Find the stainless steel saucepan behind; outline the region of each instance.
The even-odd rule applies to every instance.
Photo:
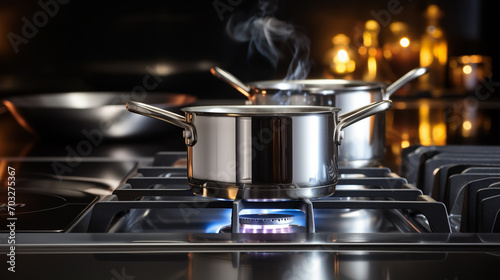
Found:
[[[344,110],[349,111],[374,102],[389,99],[392,94],[404,85],[427,72],[428,68],[417,68],[410,71],[395,82],[389,85],[378,82],[368,82],[352,80],[330,79],[321,79],[276,81],[263,81],[244,83],[223,69],[215,67],[211,69],[212,74],[231,85],[248,98],[247,103],[255,105],[306,105],[339,107]],[[345,130],[346,135],[339,152],[339,165],[355,167],[379,165],[384,156],[385,140],[385,117],[382,113],[359,122]]]
[[[129,111],[166,121],[183,128],[188,152],[188,179],[194,193],[198,195],[223,198],[261,199],[295,199],[323,197],[333,193],[338,179],[338,147],[341,143],[344,129],[352,124],[377,113],[388,110],[391,106],[391,101],[375,102],[339,116],[340,108],[319,106],[274,106],[270,105],[252,106],[203,106],[182,108],[186,116],[178,115],[143,103],[128,101],[127,106]]]

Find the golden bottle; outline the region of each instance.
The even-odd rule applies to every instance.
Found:
[[[358,51],[360,56],[360,66],[358,72],[357,70],[356,78],[365,81],[376,81],[389,83],[394,81],[394,76],[388,64],[383,57],[381,48],[379,46],[378,38],[380,30],[380,25],[374,20],[370,20],[365,23],[365,29],[363,33],[363,46],[360,47]]]
[[[344,34],[338,34],[332,38],[333,47],[327,51],[324,57],[323,63],[326,71],[325,76],[330,78],[349,79],[353,79],[352,75],[356,68],[356,64],[357,56],[355,52],[349,47],[350,39]]]
[[[447,43],[443,30],[439,25],[439,21],[442,16],[442,12],[437,5],[429,5],[425,13],[425,17],[427,20],[427,26],[421,40],[420,61],[420,67],[429,67],[429,73],[420,77],[419,81],[421,89],[437,89],[445,87],[446,81],[446,68],[448,56]]]

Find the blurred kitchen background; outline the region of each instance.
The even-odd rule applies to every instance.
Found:
[[[237,0],[181,1],[107,1],[53,0],[29,1],[2,0],[0,4],[0,97],[34,93],[80,91],[130,91],[133,87],[141,84],[145,75],[155,75],[162,80],[152,91],[176,92],[192,94],[201,99],[245,99],[242,95],[210,74],[209,69],[214,66],[222,67],[244,81],[284,78],[290,58],[284,46],[278,46],[283,52],[276,69],[260,54],[248,55],[248,43],[234,41],[225,33],[229,21],[240,22],[257,13],[256,1]],[[312,63],[308,78],[336,78],[372,80],[391,82],[413,68],[420,66],[430,66],[431,73],[393,95],[394,107],[387,115],[387,145],[390,151],[399,154],[401,148],[415,144],[496,144],[500,129],[500,103],[496,103],[500,82],[497,76],[499,56],[498,21],[493,1],[469,0],[418,1],[404,0],[358,0],[346,1],[320,0],[296,1],[280,1],[274,16],[279,20],[290,23],[309,38]]]

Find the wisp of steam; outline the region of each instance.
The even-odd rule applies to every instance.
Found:
[[[309,57],[310,51],[310,41],[307,37],[291,24],[277,19],[273,16],[277,9],[279,0],[259,0],[257,14],[252,16],[246,21],[238,23],[233,23],[232,17],[228,22],[227,27],[227,32],[231,38],[239,42],[249,42],[249,49],[248,56],[250,57],[256,51],[268,59],[276,70],[280,56],[280,52],[275,43],[285,43],[290,50],[293,56],[290,63],[285,80],[305,79],[309,73],[310,69],[310,61]]]

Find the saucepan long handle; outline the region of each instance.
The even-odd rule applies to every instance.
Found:
[[[340,115],[336,128],[335,135],[335,139],[336,143],[340,145],[342,138],[342,130],[347,127],[363,119],[371,116],[378,113],[383,112],[391,108],[392,104],[391,100],[381,100],[383,101],[374,102],[370,104],[344,114]]]
[[[416,68],[410,71],[391,84],[386,88],[385,93],[383,97],[384,101],[390,99],[391,95],[395,92],[400,88],[411,81],[427,73],[428,73],[429,69],[425,67],[420,67],[422,68]]]
[[[218,67],[215,67],[211,68],[211,73],[216,77],[222,80],[232,86],[240,92],[250,100],[251,100],[251,89],[241,81],[233,75],[230,73]]]
[[[187,122],[185,117],[181,115],[164,110],[150,105],[138,102],[132,101],[128,101],[126,105],[127,109],[131,112],[165,121],[167,122],[185,129],[184,138],[186,138],[186,144],[189,146],[193,146],[197,141],[196,129],[194,125]]]

